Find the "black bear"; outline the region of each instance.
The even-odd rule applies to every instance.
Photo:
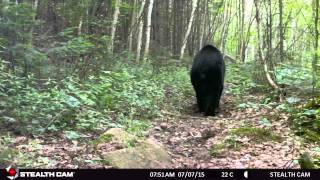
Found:
[[[217,111],[215,110],[219,108],[219,104],[222,93],[224,81],[225,69],[225,65],[222,54],[217,48],[212,45],[206,45],[200,50],[194,58],[192,67],[191,72],[191,81],[195,91],[197,100],[198,107],[200,112],[204,112],[206,116],[214,116]]]

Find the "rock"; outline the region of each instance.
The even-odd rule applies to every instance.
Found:
[[[167,123],[164,122],[160,124],[161,129],[164,129],[162,130],[167,129],[168,125],[167,127]]]
[[[201,133],[202,139],[205,140],[206,140],[215,136],[216,132],[215,134],[214,129],[210,128],[212,129],[204,129]]]
[[[171,159],[167,152],[158,144],[153,140],[152,139],[148,139],[146,140],[141,140],[137,143],[135,147],[132,147],[124,149],[108,152],[104,157],[106,161],[110,165],[113,167],[118,168],[169,168],[171,163]]]
[[[112,141],[122,144],[125,146],[129,144],[131,145],[137,141],[137,138],[134,136],[128,133],[120,128],[112,128],[110,129],[101,135],[98,139],[93,142],[98,145],[102,143],[108,143]]]
[[[161,131],[161,127],[157,126],[156,126],[153,128],[157,131]]]

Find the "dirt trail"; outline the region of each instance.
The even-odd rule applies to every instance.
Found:
[[[176,113],[164,112],[163,117],[154,121],[154,126],[148,131],[148,136],[154,138],[163,145],[172,158],[172,168],[296,168],[300,167],[295,163],[291,162],[299,156],[300,151],[305,151],[312,148],[301,148],[296,137],[291,132],[287,122],[289,115],[277,111],[275,107],[258,105],[261,101],[262,97],[256,96],[243,96],[240,102],[251,102],[259,107],[246,107],[242,110],[235,105],[236,97],[229,94],[224,94],[221,106],[222,111],[215,117],[205,117],[201,114],[195,112],[194,107],[190,107],[182,108],[190,110],[177,115]],[[99,153],[91,143],[85,142],[75,142],[73,143],[61,134],[61,136],[48,136],[32,139],[22,136],[17,136],[11,147],[18,151],[31,156],[29,157],[17,157],[17,162],[12,163],[30,162],[26,166],[36,167],[57,168],[110,168],[110,166],[104,164]],[[259,143],[255,141],[249,136],[234,136],[231,132],[240,127],[254,127],[264,129],[269,129],[274,133],[281,136],[281,141],[263,141]],[[221,148],[219,153],[212,152],[212,149],[228,143],[228,147]],[[189,105],[194,103],[196,99],[190,99],[183,104]],[[108,144],[109,149],[118,149],[117,145],[112,144]],[[266,124],[262,119],[268,119]],[[33,160],[29,162],[27,158],[32,158]],[[36,160],[32,157],[38,157]],[[105,148],[101,151],[105,152]]]
[[[200,114],[192,113],[180,116],[170,115],[170,114],[154,123],[154,128],[150,131],[149,135],[157,140],[165,146],[172,158],[174,168],[299,168],[297,164],[291,161],[298,158],[299,152],[299,147],[293,139],[294,135],[291,132],[287,124],[287,115],[279,112],[273,108],[259,108],[259,110],[252,108],[246,108],[242,111],[235,107],[233,103],[234,98],[225,94],[221,108],[224,111],[215,117],[205,117]],[[265,141],[261,143],[257,143],[249,137],[234,137],[230,138],[231,130],[244,126],[271,129],[273,133],[279,134],[282,138],[280,142],[269,141]],[[234,146],[241,146],[237,148],[226,148],[220,153],[213,156],[209,154],[212,147],[222,145],[227,138],[234,140]],[[267,126],[260,122],[263,117],[268,117],[271,123]],[[259,98],[255,97],[253,99],[257,100]]]

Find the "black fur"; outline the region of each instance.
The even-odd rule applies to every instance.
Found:
[[[206,116],[214,116],[216,113],[216,109],[218,109],[220,100],[222,93],[224,81],[225,69],[225,64],[221,52],[215,47],[211,45],[206,45],[198,52],[194,59],[193,65],[191,71],[191,81],[196,93],[198,107],[200,112],[204,112]]]

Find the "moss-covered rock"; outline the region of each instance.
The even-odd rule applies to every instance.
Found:
[[[117,168],[166,168],[170,167],[171,161],[171,159],[167,152],[158,144],[152,140],[148,139],[144,140],[140,139],[136,146],[109,152],[104,156],[106,162],[110,165]]]
[[[134,146],[137,141],[137,137],[128,133],[120,128],[112,128],[110,129],[104,133],[97,139],[93,142],[96,145],[98,145],[102,143],[107,143],[112,141],[117,142],[124,145],[125,146]]]

